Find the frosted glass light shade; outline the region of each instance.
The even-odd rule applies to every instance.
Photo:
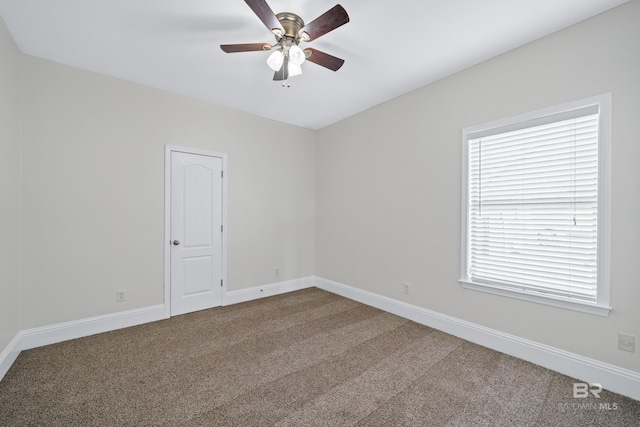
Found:
[[[302,71],[301,66],[290,61],[288,64],[288,68],[289,76],[290,77],[296,76],[302,74]]]
[[[273,70],[276,71],[280,70],[284,61],[284,57],[283,53],[279,50],[276,50],[268,57],[267,62],[268,66]]]
[[[290,47],[289,52],[289,57],[290,63],[296,64],[298,66],[302,65],[306,58],[304,53],[302,49],[298,46],[294,45]]]

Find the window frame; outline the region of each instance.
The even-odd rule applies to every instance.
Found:
[[[607,316],[611,310],[610,301],[610,224],[611,140],[611,111],[612,97],[611,93],[603,94],[515,116],[465,128],[462,131],[462,156],[461,231],[461,266],[459,283],[464,288],[567,309],[603,316]],[[468,249],[469,235],[468,225],[469,221],[469,140],[476,138],[480,135],[497,134],[517,128],[533,127],[538,122],[552,116],[562,115],[571,111],[584,109],[597,106],[599,114],[598,153],[598,200],[597,205],[598,213],[597,228],[597,295],[595,304],[565,299],[560,297],[536,295],[512,289],[503,288],[498,285],[471,282],[469,275],[469,253]]]

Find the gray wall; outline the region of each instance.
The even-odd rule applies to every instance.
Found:
[[[163,303],[164,209],[164,144],[198,148],[228,154],[228,291],[314,275],[314,226],[315,132],[263,119],[74,68],[22,55],[23,120],[22,227],[22,292],[24,317],[20,327],[25,329]],[[116,303],[117,289],[126,289],[127,302]],[[281,267],[280,277],[274,278],[274,267]]]
[[[639,354],[617,350],[617,332],[628,332],[640,339],[640,288],[636,270],[640,256],[640,142],[640,1],[634,1],[418,90],[319,131],[317,149],[316,222],[316,275],[575,353],[640,372]],[[458,283],[460,267],[461,173],[461,131],[465,127],[520,114],[607,92],[613,92],[612,215],[611,291],[613,310],[607,318],[461,289]],[[401,282],[411,283],[411,295],[403,295]]]
[[[19,188],[20,174],[20,103],[19,93],[20,71],[19,52],[3,21],[0,18],[0,180],[0,235],[4,241],[0,248],[0,353],[20,330],[19,250],[20,198]]]

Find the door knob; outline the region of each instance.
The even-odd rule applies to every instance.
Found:
[[[173,240],[172,244],[177,246],[178,245],[180,244],[180,241],[178,240]]]

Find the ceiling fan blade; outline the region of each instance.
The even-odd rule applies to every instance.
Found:
[[[280,69],[274,73],[273,81],[282,81],[287,80],[289,76],[288,67],[288,61],[285,60],[282,65]]]
[[[273,32],[273,30],[279,30],[280,34],[284,34],[281,24],[275,14],[266,2],[265,0],[244,0],[268,29]]]
[[[349,22],[349,17],[346,11],[342,6],[338,4],[305,26],[300,30],[300,34],[305,33],[309,36],[307,40],[306,36],[303,40],[308,41],[314,40],[327,33]]]
[[[254,51],[266,51],[271,49],[272,45],[265,43],[252,43],[248,44],[237,44],[219,45],[224,52],[229,53],[245,52]]]
[[[341,68],[345,61],[344,60],[334,56],[312,48],[305,48],[304,50],[307,60],[329,69],[333,71],[336,71]]]

